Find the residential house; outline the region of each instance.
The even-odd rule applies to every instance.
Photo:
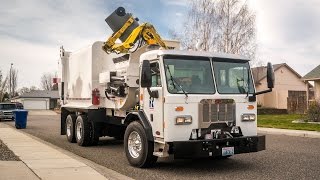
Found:
[[[277,64],[273,65],[274,72],[275,76],[275,82],[273,90],[269,93],[263,94],[257,96],[257,101],[258,105],[269,108],[284,109],[288,109],[288,107],[295,106],[293,108],[297,109],[299,105],[299,107],[305,109],[307,101],[306,98],[307,94],[310,84],[306,82],[301,79],[302,77],[298,73],[285,63]],[[268,89],[267,86],[267,80],[266,76],[267,72],[267,68],[265,67],[260,67],[252,68],[252,71],[255,82],[256,91],[260,91]]]
[[[44,110],[53,109],[56,107],[57,107],[59,96],[59,95],[58,91],[53,91],[39,90],[35,90],[33,91],[24,93],[19,96],[12,98],[12,102],[18,102],[22,103],[25,109],[33,109]]]
[[[302,79],[303,80],[307,82],[312,81],[314,82],[314,96],[313,98],[311,97],[308,98],[309,101],[318,100],[320,100],[320,65],[318,65],[318,66],[304,76]]]

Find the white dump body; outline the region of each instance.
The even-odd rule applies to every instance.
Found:
[[[91,104],[92,91],[94,88],[98,88],[100,92],[104,92],[99,83],[99,73],[110,70],[115,69],[115,65],[111,59],[122,55],[114,54],[106,54],[102,49],[103,42],[96,42],[92,45],[71,53],[69,52],[64,53],[64,56],[61,57],[61,82],[64,82],[64,90],[65,96],[64,107],[91,108],[98,108]]]
[[[103,42],[95,42],[93,45],[86,47],[74,52],[62,52],[60,62],[59,61],[61,82],[64,82],[64,89],[65,99],[62,106],[65,107],[75,108],[94,109],[101,107],[118,110],[127,110],[135,106],[137,102],[137,91],[139,87],[138,80],[139,82],[139,60],[141,54],[147,51],[145,45],[133,53],[130,53],[129,60],[114,63],[113,59],[118,58],[126,54],[118,54],[114,53],[108,54],[102,50]],[[110,99],[107,99],[104,92],[110,79],[110,72],[116,73],[116,76],[123,77],[127,85],[125,97],[119,97],[115,96]],[[92,90],[96,88],[100,90],[100,105],[96,106],[92,105]],[[172,48],[179,48],[179,42],[175,41],[166,41],[167,45]],[[61,95],[61,84],[59,90]]]

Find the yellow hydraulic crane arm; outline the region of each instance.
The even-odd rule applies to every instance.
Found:
[[[108,53],[128,53],[129,51],[135,44],[138,39],[141,38],[147,43],[145,44],[157,44],[163,48],[168,49],[166,45],[160,36],[152,25],[148,23],[144,23],[135,28],[128,37],[123,43],[117,44],[115,42],[125,31],[134,21],[133,17],[130,17],[123,26],[106,41],[103,46],[103,50]]]

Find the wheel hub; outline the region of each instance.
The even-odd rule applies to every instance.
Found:
[[[67,136],[70,137],[71,135],[71,123],[68,119],[67,124]]]
[[[133,158],[138,158],[140,155],[142,147],[142,141],[140,135],[135,131],[134,131],[130,133],[128,140],[128,150],[130,154]]]
[[[81,122],[78,122],[77,125],[77,134],[76,132],[77,136],[77,138],[79,141],[82,137],[82,129],[83,131]]]

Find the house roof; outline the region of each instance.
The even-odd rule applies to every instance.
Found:
[[[259,84],[261,80],[262,80],[266,77],[267,73],[267,67],[265,66],[260,66],[262,67],[258,67],[252,68],[252,73],[254,78],[255,84]],[[282,63],[280,64],[274,64],[273,67],[274,71],[276,71],[282,67],[284,66],[286,67],[298,77],[299,79],[303,77],[299,74],[288,65],[286,63]]]
[[[308,73],[301,79],[305,80],[315,80],[320,79],[320,65],[319,65],[316,67]]]
[[[27,92],[25,93],[15,98],[15,99],[20,98],[46,98],[57,99],[59,98],[59,94],[58,91],[54,91],[38,90],[33,90],[35,91]]]

